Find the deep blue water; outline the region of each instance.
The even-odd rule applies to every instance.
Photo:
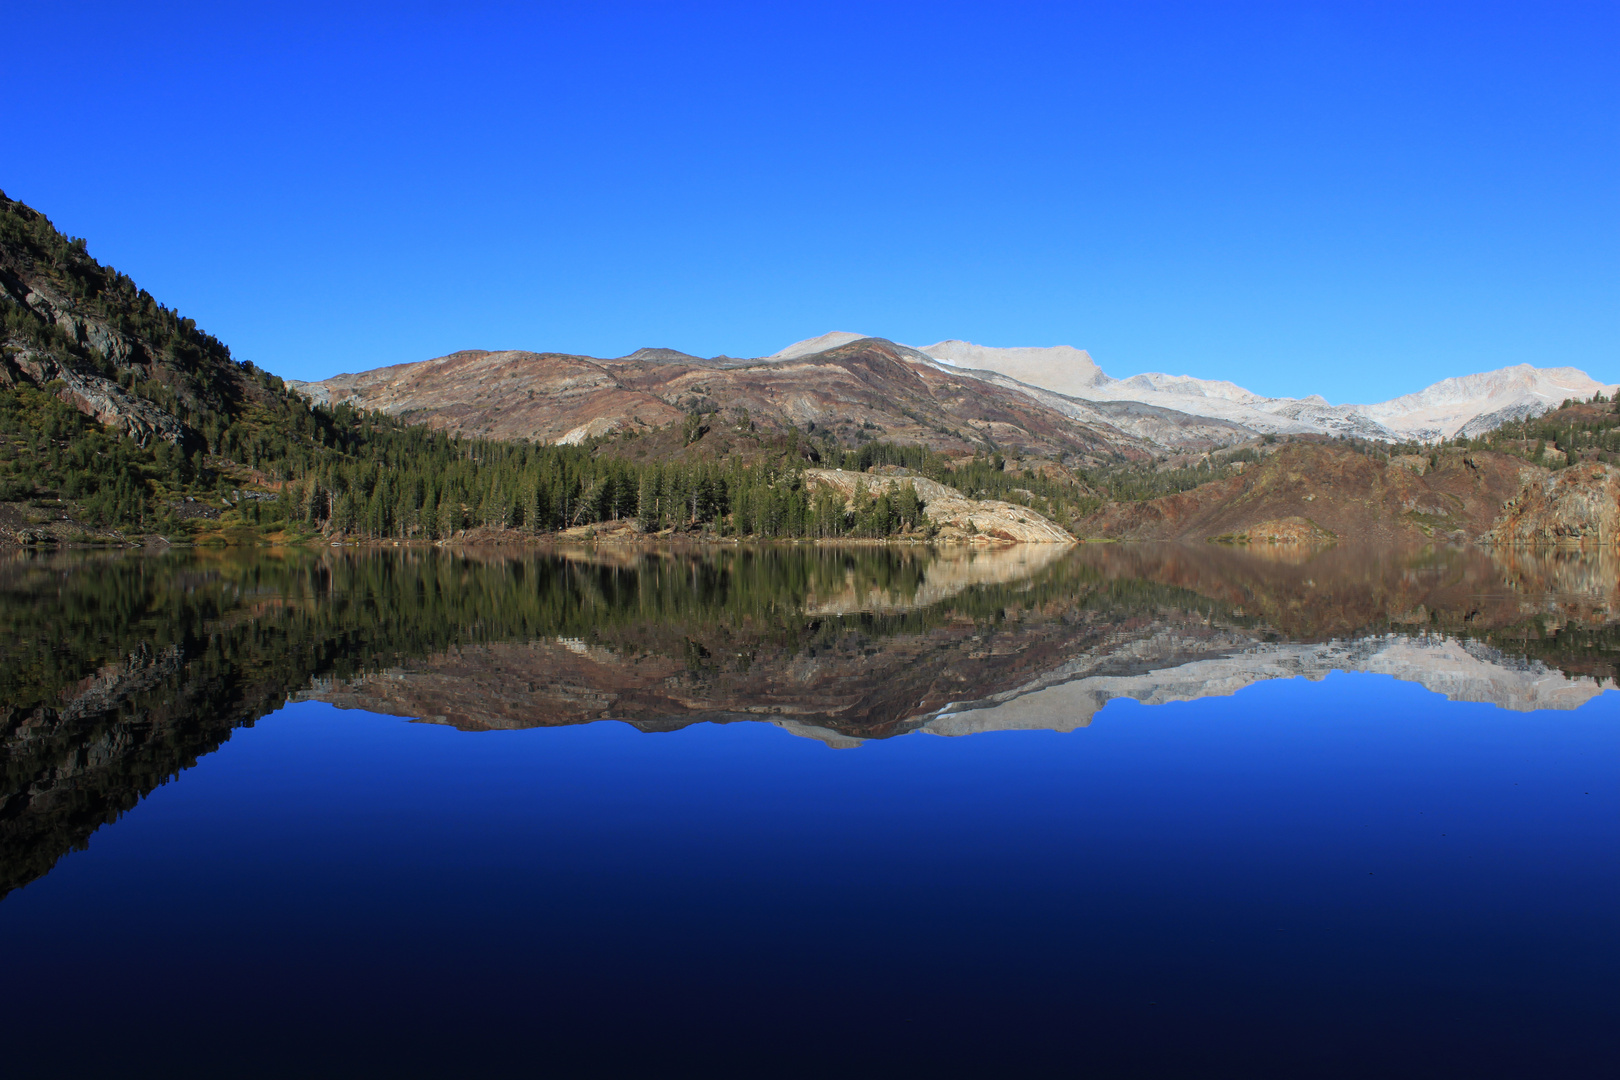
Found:
[[[1620,1053],[1620,696],[1611,690],[1574,711],[1519,713],[1449,700],[1381,675],[1256,684],[1234,695],[1153,707],[1116,699],[1078,732],[1020,731],[950,739],[917,733],[838,751],[762,723],[703,724],[655,735],[616,722],[505,732],[465,732],[307,702],[262,717],[0,904],[0,1029],[8,1075],[604,1075],[1609,1076]]]

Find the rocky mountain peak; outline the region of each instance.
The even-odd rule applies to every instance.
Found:
[[[796,342],[763,359],[770,360],[785,360],[794,359],[822,352],[863,339],[871,335],[842,331],[834,331],[820,336]]]
[[[640,348],[627,356],[616,358],[621,361],[634,362],[650,361],[655,362],[704,362],[703,358],[697,357],[674,349],[657,347]]]
[[[959,340],[947,340],[919,348],[921,352],[936,360],[958,368],[988,370],[1059,393],[1082,397],[1107,377],[1085,350],[1068,346],[999,348],[982,346]]]
[[[1543,414],[1567,399],[1586,400],[1598,393],[1613,397],[1620,387],[1598,382],[1585,372],[1569,367],[1539,368],[1526,364],[1446,379],[1410,394],[1370,405],[1332,405],[1319,393],[1297,398],[1268,398],[1225,380],[1150,372],[1116,379],[1103,372],[1087,351],[1070,346],[1034,347],[989,347],[951,338],[917,349],[931,360],[975,377],[994,375],[1029,388],[1092,402],[1130,403],[1228,424],[1239,438],[1262,434],[1330,434],[1397,442],[1409,440],[1430,441],[1486,432],[1508,421]],[[857,335],[834,333],[793,344],[770,359],[800,358],[849,343]],[[1147,438],[1155,438],[1147,429],[1135,429],[1128,418],[1123,430]],[[1167,427],[1155,417],[1153,430],[1163,432]]]

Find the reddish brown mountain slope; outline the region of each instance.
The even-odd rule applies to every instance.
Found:
[[[682,417],[683,411],[654,396],[632,388],[593,358],[551,353],[468,350],[424,362],[397,365],[299,386],[317,402],[345,403],[393,414],[438,428],[489,438],[581,441],[583,437],[625,427],[658,427]],[[577,429],[587,429],[569,439]]]
[[[1144,502],[1111,504],[1077,524],[1078,535],[1102,538],[1200,540],[1222,536],[1247,537],[1259,543],[1268,535],[1304,534],[1313,531],[1341,539],[1382,543],[1476,539],[1488,530],[1525,479],[1545,476],[1547,471],[1506,455],[1482,451],[1441,453],[1433,469],[1424,458],[1386,460],[1330,445],[1296,442],[1240,474],[1175,495]]]
[[[915,361],[913,351],[881,339],[862,339],[837,349],[789,361],[705,361],[664,350],[646,350],[614,361],[556,354],[469,351],[301,386],[318,401],[347,402],[442,428],[481,436],[575,442],[620,431],[658,428],[694,410],[722,414],[729,423],[745,416],[762,425],[836,432],[847,445],[862,437],[924,444],[948,453],[972,453],[987,436],[998,446],[1077,463],[1148,456],[1144,444],[1112,427],[1082,423],[1017,392]]]

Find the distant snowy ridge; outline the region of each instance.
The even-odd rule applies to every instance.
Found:
[[[1139,403],[1175,413],[1225,422],[1258,434],[1332,434],[1390,441],[1427,441],[1480,434],[1508,421],[1548,412],[1569,398],[1588,399],[1598,392],[1613,396],[1618,387],[1598,382],[1576,368],[1536,368],[1528,364],[1442,380],[1422,390],[1386,401],[1367,405],[1332,405],[1318,394],[1300,398],[1267,398],[1225,381],[1149,372],[1118,380],[1104,373],[1086,351],[1068,346],[995,348],[949,339],[915,349],[930,360],[965,374],[987,373],[1059,395],[1092,403]],[[837,332],[793,344],[768,359],[791,359],[838,347],[864,335]]]

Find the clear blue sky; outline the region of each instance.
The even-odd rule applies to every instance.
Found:
[[[6,11],[8,131],[0,146],[0,185],[253,361],[284,376],[312,378],[481,346],[619,355],[648,344],[703,354],[757,355],[834,328],[921,344],[951,336],[993,345],[1073,343],[1118,376],[1149,370],[1229,378],[1260,392],[1375,401],[1451,375],[1522,362],[1577,366],[1620,382],[1620,7],[1610,3],[645,4],[453,5],[24,4]]]

